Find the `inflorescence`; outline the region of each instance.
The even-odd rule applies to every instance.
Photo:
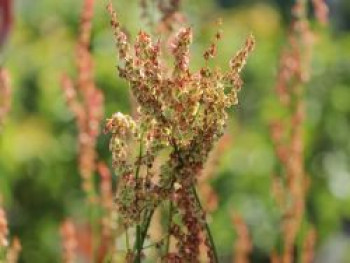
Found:
[[[138,104],[138,118],[133,118],[118,112],[107,120],[106,131],[112,134],[110,148],[113,158],[113,166],[120,178],[116,197],[117,209],[121,224],[127,229],[136,226],[136,237],[134,250],[129,253],[129,260],[139,263],[142,256],[142,249],[153,213],[160,204],[168,202],[170,207],[169,212],[169,235],[176,240],[176,251],[169,252],[169,238],[162,257],[169,262],[178,262],[177,259],[181,259],[185,262],[199,262],[199,246],[203,243],[208,247],[207,255],[211,262],[218,262],[209,228],[195,189],[196,180],[216,141],[223,135],[228,116],[226,110],[238,103],[237,94],[243,85],[240,75],[249,54],[253,50],[255,43],[253,36],[249,36],[244,45],[229,62],[230,68],[227,72],[205,66],[195,72],[190,71],[190,46],[192,42],[192,31],[190,27],[180,29],[170,47],[174,62],[173,68],[169,68],[162,59],[160,41],[153,41],[150,35],[140,30],[133,47],[122,29],[117,15],[110,3],[107,8],[110,13],[119,59],[118,72],[120,77],[127,81]],[[216,42],[222,37],[219,31],[213,43],[203,56],[206,62],[216,56]],[[168,154],[168,158],[162,163],[159,174],[155,173],[154,165],[157,158]],[[180,218],[175,223],[174,216]]]

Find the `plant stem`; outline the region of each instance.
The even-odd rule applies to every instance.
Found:
[[[139,222],[136,227],[136,257],[134,262],[136,263],[140,263],[141,261],[141,254],[143,245],[143,241],[141,244],[141,226]],[[141,165],[141,161],[143,149],[143,144],[142,146],[143,141],[143,137],[144,133],[142,132],[140,139],[139,153],[138,164],[135,175],[136,183],[136,191],[138,190],[140,186],[139,183],[139,174]]]
[[[165,236],[160,239],[160,240],[156,242],[143,247],[143,249],[146,249],[156,246],[166,238],[169,236],[167,235],[165,235]]]
[[[209,239],[210,245],[210,246],[213,251],[214,258],[216,263],[219,263],[218,256],[216,248],[212,234],[209,226],[206,220],[205,221],[205,228]],[[195,186],[192,182],[191,189],[194,196],[199,209],[203,212],[204,212],[204,210],[202,206],[198,195]],[[173,141],[173,145],[176,153],[177,153],[180,164],[183,166],[183,161],[179,152],[178,146],[177,145],[175,141]]]
[[[149,210],[148,214],[146,213],[142,227],[140,227],[140,233],[137,233],[137,236],[136,241],[134,247],[134,249],[139,250],[137,249],[142,249],[143,246],[146,238],[151,221],[152,218],[155,211],[159,204],[159,203],[154,207],[153,207]],[[181,160],[177,146],[174,140],[172,141],[175,151],[179,157],[179,160],[182,166],[183,166],[182,160]],[[173,175],[173,179],[171,182],[170,188],[167,190],[171,191],[175,182],[175,175]],[[134,262],[134,263],[138,263],[141,261],[137,261],[138,259],[138,257],[137,256]],[[143,150],[140,150],[140,154],[141,152]],[[137,230],[139,226],[140,225],[138,225]]]
[[[174,206],[172,201],[170,199],[169,201],[169,213],[168,230],[168,235],[167,239],[165,252],[165,256],[169,253],[170,245],[170,240],[171,236],[170,234],[172,221]]]
[[[99,243],[98,239],[100,238],[99,233],[98,226],[96,222],[98,215],[97,207],[95,202],[97,197],[96,191],[95,190],[93,186],[91,189],[87,191],[88,208],[90,223],[92,234],[92,251],[91,256],[93,260],[94,261],[96,257],[96,252],[98,248]],[[89,179],[90,181],[91,179],[91,185],[94,186],[93,181],[93,176],[91,175]]]
[[[210,248],[212,249],[214,257],[216,263],[219,263],[218,256],[216,248],[212,234],[209,226],[206,220],[205,221],[205,227],[209,240],[210,244]],[[202,206],[198,195],[196,189],[193,183],[191,189],[194,196],[197,204],[199,208],[202,212],[204,211]]]
[[[140,263],[141,261],[141,253],[142,249],[141,238],[141,227],[139,223],[136,228],[136,248],[137,252],[135,261],[136,263]]]
[[[146,238],[149,226],[154,213],[156,208],[152,208],[152,210],[150,210],[149,214],[146,218],[145,223],[144,221],[143,227],[141,233],[140,243],[143,247],[144,242]]]
[[[126,243],[127,251],[131,250],[130,249],[130,247],[129,236],[128,227],[125,228],[125,233]]]

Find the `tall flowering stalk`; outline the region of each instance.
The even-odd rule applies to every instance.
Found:
[[[96,87],[94,79],[94,73],[93,58],[90,52],[90,43],[94,5],[94,0],[84,0],[82,12],[80,20],[80,31],[76,51],[76,59],[77,77],[75,82],[65,74],[62,78],[62,86],[67,104],[75,117],[78,129],[79,170],[82,180],[82,187],[86,194],[89,206],[91,229],[86,229],[85,233],[89,244],[89,249],[84,249],[78,246],[73,248],[73,236],[74,224],[70,220],[62,224],[63,252],[63,260],[66,262],[74,262],[75,251],[80,249],[86,251],[79,251],[93,261],[106,255],[105,246],[109,247],[106,234],[107,222],[110,218],[112,212],[110,208],[113,202],[112,200],[107,200],[108,190],[105,185],[111,182],[111,178],[105,176],[106,172],[103,172],[102,181],[102,189],[101,196],[98,196],[97,190],[95,184],[95,174],[101,170],[102,164],[98,165],[97,161],[98,157],[96,151],[97,138],[100,133],[99,126],[104,114],[104,97],[102,92]],[[102,215],[100,212],[99,204],[102,204]],[[109,234],[112,235],[112,230],[110,229]],[[102,222],[100,227],[100,218]]]
[[[11,105],[11,97],[10,80],[8,72],[4,69],[0,67],[0,130],[1,130],[4,120],[10,109]]]
[[[174,61],[173,68],[169,69],[161,59],[160,41],[153,41],[146,32],[140,31],[133,46],[130,43],[122,29],[116,13],[110,2],[108,9],[110,13],[119,59],[118,72],[120,77],[128,82],[138,104],[138,118],[134,119],[119,112],[107,120],[106,131],[112,134],[110,144],[113,160],[113,165],[119,177],[116,201],[120,224],[124,226],[127,240],[129,240],[128,229],[135,228],[136,234],[133,247],[128,247],[127,262],[140,262],[144,255],[144,245],[155,209],[161,204],[168,204],[168,233],[161,248],[163,260],[167,262],[199,262],[199,248],[202,243],[206,245],[208,262],[218,262],[213,239],[202,207],[196,191],[196,182],[206,160],[215,143],[223,134],[228,116],[225,110],[238,103],[237,94],[243,84],[239,75],[255,42],[252,36],[248,37],[243,47],[230,61],[230,68],[226,73],[217,69],[213,70],[206,66],[201,68],[198,72],[191,72],[189,67],[190,59],[190,45],[192,41],[192,28],[183,28],[178,32],[172,44],[171,51]],[[154,162],[166,153],[168,157],[162,164],[159,174],[155,174]],[[215,56],[215,52],[209,51],[209,55],[204,55],[205,61]],[[175,242],[175,250],[171,251],[170,242]]]
[[[62,79],[62,86],[68,106],[75,116],[79,132],[79,169],[83,181],[82,186],[84,190],[88,194],[90,202],[95,202],[96,196],[94,186],[94,174],[96,170],[96,153],[95,149],[97,138],[99,134],[99,125],[103,117],[104,107],[104,98],[102,93],[96,86],[94,81],[93,60],[89,50],[90,46],[90,42],[93,12],[94,0],[85,0],[80,24],[80,32],[76,52],[76,62],[78,77],[74,83],[66,74]]]
[[[282,211],[282,217],[281,221],[282,227],[283,247],[283,251],[280,256],[276,251],[271,255],[272,262],[280,262],[287,263],[294,262],[296,239],[299,230],[305,213],[305,201],[309,180],[306,174],[304,163],[304,154],[303,131],[305,116],[304,94],[305,86],[309,79],[310,75],[310,63],[313,38],[307,18],[307,0],[296,0],[292,10],[293,18],[290,29],[288,39],[288,44],[281,56],[279,72],[277,77],[276,92],[281,104],[289,114],[288,121],[276,121],[271,124],[271,136],[275,145],[276,154],[283,169],[281,176],[275,176],[273,186],[277,201]],[[322,0],[312,1],[315,5],[316,16],[321,22],[325,22],[325,14],[326,6]],[[308,255],[308,261],[302,262],[311,262],[312,258]],[[313,249],[308,245],[308,251]],[[307,242],[313,245],[316,242]],[[308,252],[309,255],[313,254]]]
[[[2,197],[0,194],[0,263],[16,263],[21,250],[21,245],[19,240],[16,236],[10,244],[8,237],[9,233],[8,224],[6,216],[6,212],[2,206]],[[0,66],[0,133],[2,128],[5,118],[9,112],[11,107],[11,99],[12,99],[10,78],[9,74],[7,70]],[[11,26],[12,20],[12,4],[10,0],[0,0],[0,49],[5,41]]]

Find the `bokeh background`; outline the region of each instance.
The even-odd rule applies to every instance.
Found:
[[[82,0],[43,0],[39,1],[15,0],[14,5],[14,21],[7,43],[2,48],[0,58],[1,64],[8,68],[12,76],[13,96],[12,110],[0,135],[0,190],[8,213],[11,235],[18,235],[23,245],[20,262],[36,263],[47,262],[60,262],[61,248],[59,232],[59,225],[66,217],[83,218],[86,214],[77,165],[77,130],[73,115],[66,106],[60,85],[60,76],[65,72],[75,76],[74,55]],[[269,262],[269,253],[277,240],[278,213],[276,203],[271,193],[271,180],[277,164],[268,128],[270,120],[281,115],[274,92],[279,54],[286,41],[286,33],[290,17],[291,0],[183,0],[183,10],[194,29],[195,37],[192,49],[192,68],[198,68],[202,60],[201,56],[215,31],[215,21],[220,16],[223,20],[224,37],[219,46],[219,55],[215,62],[224,67],[248,34],[253,32],[257,40],[256,50],[250,59],[244,72],[245,87],[240,94],[240,104],[231,111],[228,132],[230,136],[230,146],[222,153],[216,170],[211,182],[219,197],[218,207],[211,216],[211,224],[222,262],[231,262],[233,244],[236,236],[231,220],[231,211],[239,211],[248,225],[253,241],[254,248],[252,256],[253,262]],[[323,27],[314,22],[312,12],[310,16],[312,29],[317,32],[313,55],[311,80],[306,89],[307,121],[305,127],[305,165],[312,182],[307,198],[306,218],[316,226],[318,237],[316,255],[316,262],[350,263],[350,0],[329,0],[330,21],[329,26]],[[91,48],[94,57],[97,86],[104,92],[106,100],[106,118],[117,111],[131,112],[128,87],[116,75],[116,61],[108,15],[105,9],[106,1],[96,1]],[[140,18],[139,1],[114,1],[123,22],[133,37],[144,23]],[[99,157],[110,163],[110,155],[108,151],[108,136],[102,134],[98,141]]]

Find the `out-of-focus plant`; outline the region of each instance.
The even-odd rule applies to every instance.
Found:
[[[1,129],[5,118],[8,113],[10,109],[11,103],[11,98],[10,79],[9,74],[6,69],[0,68],[0,129]]]
[[[314,260],[315,248],[317,235],[316,230],[315,228],[310,228],[305,237],[301,251],[301,257],[300,262],[313,262]]]
[[[288,36],[288,43],[281,55],[276,87],[276,92],[282,107],[286,110],[287,117],[283,120],[274,121],[271,125],[271,136],[275,146],[275,150],[281,166],[279,175],[274,177],[274,181],[273,187],[277,202],[281,210],[282,216],[281,221],[282,251],[280,255],[277,251],[274,251],[271,257],[272,262],[281,262],[286,263],[295,262],[295,251],[297,248],[299,257],[307,261],[301,262],[312,262],[312,253],[314,242],[308,237],[304,246],[308,249],[303,249],[297,242],[297,237],[300,231],[304,219],[306,194],[310,181],[306,173],[304,165],[304,152],[303,133],[305,118],[305,104],[304,100],[305,84],[309,81],[310,75],[310,64],[313,41],[313,35],[310,28],[307,16],[307,1],[303,0],[296,0],[292,10],[293,18]],[[327,22],[327,7],[322,0],[313,1],[316,16],[322,24]],[[315,231],[312,227],[308,236],[316,236]]]
[[[65,75],[62,80],[62,85],[68,106],[75,116],[79,132],[79,167],[83,182],[82,186],[84,190],[88,195],[90,202],[94,202],[96,195],[94,187],[94,174],[96,170],[96,153],[95,149],[97,137],[99,133],[99,125],[104,113],[103,104],[104,99],[102,92],[95,86],[93,68],[93,62],[90,50],[91,21],[93,16],[93,12],[94,0],[85,0],[80,25],[80,32],[76,52],[77,79],[74,83],[69,77]]]
[[[0,263],[16,263],[18,259],[18,256],[21,250],[21,245],[19,239],[16,237],[14,237],[10,245],[9,243],[8,237],[9,233],[8,224],[7,222],[6,213],[2,205],[2,197],[0,193]],[[0,134],[5,118],[9,112],[11,107],[11,87],[10,78],[9,74],[7,70],[0,66]],[[0,49],[5,41],[11,25],[12,20],[11,5],[12,4],[10,0],[0,0]]]
[[[231,136],[226,132],[220,139],[211,152],[204,166],[200,176],[198,179],[198,190],[199,194],[202,199],[204,210],[210,212],[214,212],[218,207],[218,196],[210,183],[210,181],[215,175],[220,159],[224,153],[227,149],[231,140]]]
[[[93,60],[90,50],[90,43],[94,3],[94,0],[85,0],[82,11],[80,23],[80,32],[78,40],[76,52],[77,80],[74,82],[65,74],[62,79],[62,86],[67,103],[70,109],[74,114],[78,128],[79,136],[78,144],[79,148],[79,169],[82,180],[82,187],[87,196],[90,213],[90,228],[87,228],[83,231],[85,236],[76,234],[75,227],[73,220],[68,219],[61,225],[61,230],[63,249],[63,258],[64,262],[73,262],[80,255],[90,261],[101,261],[106,258],[110,250],[113,235],[112,218],[114,211],[112,211],[113,202],[112,193],[112,179],[108,167],[102,162],[98,162],[98,157],[96,151],[96,146],[97,138],[100,132],[99,128],[104,112],[104,97],[101,91],[96,87],[94,79]],[[100,174],[100,192],[96,187],[96,173]],[[89,243],[85,247],[81,243]]]
[[[6,39],[12,23],[12,1],[10,0],[0,0],[0,49]]]
[[[62,261],[65,263],[71,263],[76,262],[77,258],[78,243],[76,231],[74,223],[71,220],[67,219],[66,221],[62,223],[61,228],[62,244],[63,248],[62,255]]]
[[[184,16],[180,11],[181,7],[181,0],[140,0],[140,4],[142,12],[141,16],[147,23],[151,30],[158,32],[173,32],[175,28],[176,28],[186,20]]]
[[[249,232],[248,227],[243,218],[240,214],[236,212],[232,216],[232,222],[236,230],[237,236],[237,240],[234,246],[234,258],[233,262],[236,263],[249,263],[250,261],[250,252],[251,254],[253,248],[251,238]]]
[[[16,263],[18,259],[18,256],[21,250],[21,245],[19,239],[16,237],[14,237],[10,245],[9,242],[8,237],[9,233],[8,226],[6,215],[6,213],[3,207],[2,208],[1,199],[0,202],[0,263]]]
[[[126,262],[141,262],[143,256],[150,223],[157,207],[167,203],[169,211],[166,236],[157,245],[160,250],[160,256],[163,260],[171,262],[181,261],[188,262],[199,262],[199,248],[202,241],[206,245],[208,261],[219,262],[212,236],[201,204],[196,191],[196,182],[206,160],[215,143],[223,134],[227,118],[226,109],[237,103],[237,94],[243,83],[239,75],[246,61],[248,55],[254,47],[254,38],[249,35],[243,47],[230,61],[230,70],[226,72],[209,68],[207,62],[216,55],[216,41],[221,38],[221,33],[217,34],[214,43],[204,54],[205,66],[193,74],[189,69],[190,57],[189,47],[192,41],[192,28],[184,28],[179,31],[172,43],[171,50],[174,60],[174,68],[170,69],[161,58],[160,42],[154,42],[146,32],[140,30],[133,48],[122,29],[111,3],[107,7],[111,15],[111,22],[114,32],[120,62],[118,68],[119,76],[128,82],[139,106],[137,120],[119,112],[114,114],[107,122],[106,131],[112,134],[110,145],[113,158],[113,164],[120,179],[116,198],[119,224],[125,228],[127,252]],[[168,156],[162,164],[159,174],[155,174],[153,168],[155,160],[164,155]],[[134,246],[130,245],[129,229],[135,229]],[[175,241],[176,247],[175,251],[170,251],[170,243]],[[138,149],[134,155],[133,147]],[[204,232],[204,240],[200,239]]]

